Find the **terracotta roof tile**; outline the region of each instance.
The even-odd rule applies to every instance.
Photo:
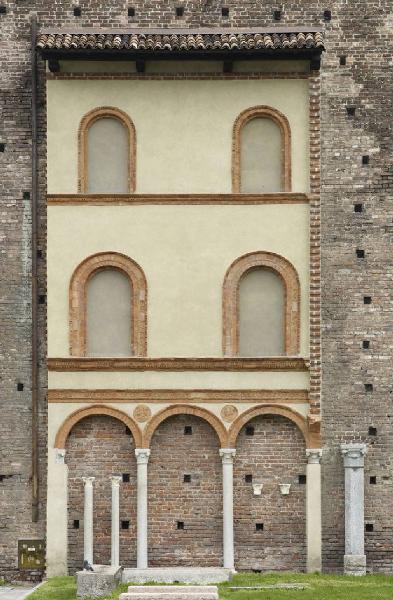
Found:
[[[323,35],[319,32],[298,31],[294,32],[239,32],[235,30],[231,32],[209,33],[201,33],[196,31],[171,33],[166,29],[165,33],[136,32],[128,33],[94,33],[90,32],[82,33],[65,32],[53,33],[42,33],[38,36],[37,49],[44,51],[55,51],[102,50],[144,52],[210,52],[231,52],[263,50],[285,50],[314,49],[319,51],[324,49]]]

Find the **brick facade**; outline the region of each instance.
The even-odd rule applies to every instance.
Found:
[[[323,485],[324,570],[341,570],[344,540],[343,525],[343,470],[338,448],[340,442],[356,439],[370,443],[366,464],[366,522],[374,525],[374,531],[365,533],[369,569],[393,571],[391,532],[393,527],[391,495],[393,453],[390,362],[393,339],[391,288],[393,269],[389,251],[392,235],[391,213],[388,200],[392,192],[391,150],[392,144],[390,107],[393,88],[391,65],[391,41],[392,19],[389,4],[381,1],[352,3],[336,0],[330,3],[332,21],[323,21],[324,3],[314,0],[307,3],[292,2],[286,3],[281,24],[291,26],[317,26],[325,31],[327,51],[322,62],[321,130],[322,284],[322,307],[323,385],[322,389]],[[17,539],[45,536],[45,490],[46,442],[45,304],[39,304],[41,337],[40,372],[40,518],[37,524],[31,522],[31,473],[30,294],[30,201],[23,193],[31,191],[30,162],[31,134],[30,112],[31,76],[29,65],[30,40],[28,13],[36,10],[41,27],[84,26],[123,27],[128,26],[269,26],[273,24],[274,2],[226,2],[230,18],[221,18],[221,2],[184,1],[184,19],[175,19],[174,4],[138,0],[133,3],[137,17],[128,19],[126,3],[103,4],[97,0],[86,0],[81,7],[82,17],[74,18],[71,4],[44,2],[7,3],[7,13],[0,15],[2,42],[0,54],[0,142],[6,145],[0,154],[1,238],[2,267],[0,317],[2,336],[0,371],[2,385],[0,431],[0,501],[0,574],[11,578],[21,576],[17,568]],[[41,79],[39,112],[41,211],[39,241],[40,294],[45,295],[45,104],[44,85]],[[349,117],[345,108],[349,105],[356,107],[355,116]],[[363,212],[354,212],[354,203],[363,203]],[[372,296],[372,305],[364,305],[364,295]],[[357,258],[356,249],[365,250],[365,258]],[[362,340],[370,340],[370,349],[362,349]],[[365,391],[365,383],[373,383],[373,391]],[[362,165],[362,156],[370,156],[368,165]],[[376,427],[377,435],[369,435],[369,427]],[[346,64],[340,66],[340,56],[346,56]],[[23,391],[17,391],[17,383],[24,383]],[[369,484],[370,476],[376,476],[376,484]]]
[[[253,419],[242,429],[238,437],[234,465],[234,512],[235,534],[235,565],[238,570],[294,570],[303,571],[305,567],[305,484],[299,484],[299,475],[304,475],[306,467],[305,442],[301,433],[294,423],[280,416],[262,416]],[[279,483],[291,483],[291,489],[288,497],[280,494]],[[262,496],[253,495],[252,483],[263,483]],[[247,435],[248,428],[253,428],[253,435]],[[257,530],[257,525],[263,523],[263,530]],[[253,482],[248,481],[250,474]]]
[[[96,477],[93,486],[95,518],[94,523],[94,551],[95,561],[99,564],[110,564],[111,552],[111,475],[128,475],[129,481],[123,481],[120,485],[120,519],[123,524],[120,530],[120,563],[135,566],[136,540],[136,469],[135,444],[125,425],[116,419],[106,416],[92,416],[83,419],[73,427],[66,445],[66,463],[68,467],[68,529],[69,551],[69,569],[72,574],[83,566],[83,528],[84,492],[83,477]],[[79,528],[75,529],[75,520],[79,521]],[[128,529],[124,529],[126,522],[130,525]]]

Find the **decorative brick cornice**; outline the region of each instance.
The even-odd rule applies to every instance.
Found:
[[[309,204],[310,198],[307,194],[299,193],[292,193],[278,192],[280,193],[260,194],[148,194],[51,194],[47,195],[47,203],[49,206],[78,205],[90,205],[97,206],[110,204],[111,205],[230,205],[289,204]]]
[[[49,371],[67,372],[72,371],[299,371],[303,372],[308,370],[306,359],[296,357],[242,358],[225,357],[221,358],[212,357],[202,358],[146,358],[142,357],[118,358],[103,358],[73,357],[71,358],[49,358],[47,362]]]
[[[107,403],[169,403],[174,404],[190,402],[197,403],[261,403],[270,404],[275,403],[308,404],[308,391],[303,389],[287,389],[267,390],[262,389],[232,390],[200,389],[189,390],[185,389],[133,389],[120,390],[108,389],[49,389],[48,394],[48,403],[92,403],[96,404]]]
[[[293,265],[286,258],[270,252],[257,251],[257,252],[247,254],[235,260],[229,268],[224,278],[223,291],[223,353],[227,356],[236,356],[239,351],[239,289],[240,281],[246,272],[252,269],[262,267],[268,268],[276,272],[283,279],[285,294],[285,354],[294,356],[300,353],[300,284],[298,275]]]

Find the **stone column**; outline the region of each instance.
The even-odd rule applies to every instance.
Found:
[[[306,528],[307,550],[307,572],[311,573],[316,571],[320,572],[322,565],[322,558],[321,503],[321,467],[320,462],[322,454],[322,449],[306,449],[306,455],[308,460],[307,469],[306,500]]]
[[[223,471],[223,564],[224,568],[234,570],[234,542],[233,519],[233,459],[236,453],[235,449],[224,448],[219,451],[222,459]]]
[[[111,565],[115,567],[119,566],[119,525],[120,519],[119,500],[120,484],[122,480],[122,476],[112,476],[111,479],[112,495],[111,518]]]
[[[93,483],[95,479],[94,477],[83,477],[84,487],[84,560],[87,560],[92,566],[93,562]]]
[[[147,516],[147,467],[150,454],[150,449],[146,449],[135,449],[135,452],[137,460],[137,568],[144,569],[148,567],[147,531],[148,527]]]
[[[366,557],[364,551],[364,457],[367,451],[367,445],[362,443],[349,443],[341,445],[341,452],[343,456],[345,472],[345,540],[344,573],[350,575],[362,575],[366,573]]]
[[[67,554],[68,552],[68,514],[67,510],[68,502],[68,467],[65,463],[65,450],[51,448],[49,442],[48,455],[47,490],[47,534],[46,557],[46,571],[48,577],[63,576],[68,574]],[[49,420],[49,429],[52,423]]]

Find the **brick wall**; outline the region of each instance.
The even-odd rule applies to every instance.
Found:
[[[222,566],[222,465],[219,453],[219,441],[213,429],[202,419],[192,416],[181,415],[169,418],[161,424],[153,436],[149,464],[148,504],[149,514],[149,565],[154,566]],[[185,426],[192,427],[192,435],[184,435]],[[190,483],[184,482],[184,475],[191,475]],[[179,521],[184,523],[184,529],[177,529]]]
[[[111,548],[111,476],[129,474],[129,482],[120,482],[120,521],[129,523],[129,529],[120,529],[120,563],[129,566],[136,566],[136,469],[135,446],[132,436],[128,434],[125,425],[113,418],[105,416],[91,416],[80,421],[72,429],[66,445],[66,463],[68,467],[68,529],[69,551],[69,570],[71,574],[83,566],[83,534],[84,488],[82,477],[96,477],[93,484],[94,512],[94,562],[98,564],[110,564]],[[74,527],[74,520],[79,520],[79,530]]]
[[[377,487],[366,485],[366,516],[375,531],[366,534],[366,548],[370,550],[369,567],[393,570],[389,537],[393,524],[393,507],[389,500],[393,476],[392,460],[393,454],[390,365],[393,331],[391,288],[393,272],[390,250],[392,239],[392,211],[388,199],[392,196],[391,133],[391,104],[393,77],[390,63],[392,20],[389,3],[377,0],[352,3],[336,0],[329,3],[333,20],[324,23],[322,15],[327,4],[318,0],[295,2],[286,3],[281,25],[297,26],[301,24],[321,27],[326,33],[327,52],[322,63],[322,189],[322,305],[323,387],[322,391],[324,456],[323,461],[323,492],[324,568],[330,570],[341,569],[343,549],[343,476],[342,461],[337,449],[341,441],[356,439],[374,442],[366,459],[367,471],[377,476]],[[7,15],[0,15],[2,39],[0,54],[0,141],[6,143],[5,152],[0,154],[0,180],[1,214],[0,247],[2,267],[0,315],[2,342],[0,353],[1,398],[0,441],[0,474],[8,475],[0,483],[0,573],[10,577],[17,576],[17,538],[44,536],[45,504],[46,417],[45,408],[45,305],[41,305],[41,357],[40,454],[41,468],[40,523],[31,524],[30,435],[31,420],[29,295],[30,291],[30,217],[29,202],[22,193],[30,190],[30,86],[28,13],[37,10],[40,26],[152,26],[271,26],[275,2],[227,1],[230,17],[224,20],[220,15],[221,2],[185,1],[185,19],[174,19],[174,4],[140,0],[132,3],[136,10],[136,18],[128,20],[125,2],[105,4],[98,0],[84,0],[80,19],[73,17],[71,3],[43,1],[18,2],[11,0],[7,4]],[[44,251],[45,221],[44,201],[45,185],[45,100],[42,86],[40,102],[40,171],[41,197],[40,244]],[[44,259],[40,259],[40,294],[45,293]],[[349,119],[345,108],[348,103],[357,107],[355,118]],[[353,213],[354,202],[364,204],[363,213]],[[372,305],[363,305],[363,295],[372,295]],[[365,259],[356,258],[356,249],[365,249]],[[363,338],[371,341],[370,350],[362,350]],[[373,391],[366,394],[363,383],[373,383]],[[362,166],[362,155],[370,155],[369,166]],[[377,428],[377,436],[368,436],[369,426]],[[17,392],[16,382],[25,382],[24,391]],[[339,65],[339,56],[347,56],[345,67]]]
[[[299,476],[306,473],[305,443],[302,434],[295,424],[280,416],[262,416],[251,420],[240,432],[237,443],[237,451],[234,463],[234,509],[235,531],[235,567],[240,570],[305,570],[305,484],[299,484]],[[262,496],[253,495],[252,483],[245,478],[251,475],[253,483],[263,483]],[[278,483],[291,483],[290,495],[281,495]],[[254,431],[253,435],[247,435],[247,430],[252,427]],[[256,530],[257,524],[263,524],[263,530]]]

